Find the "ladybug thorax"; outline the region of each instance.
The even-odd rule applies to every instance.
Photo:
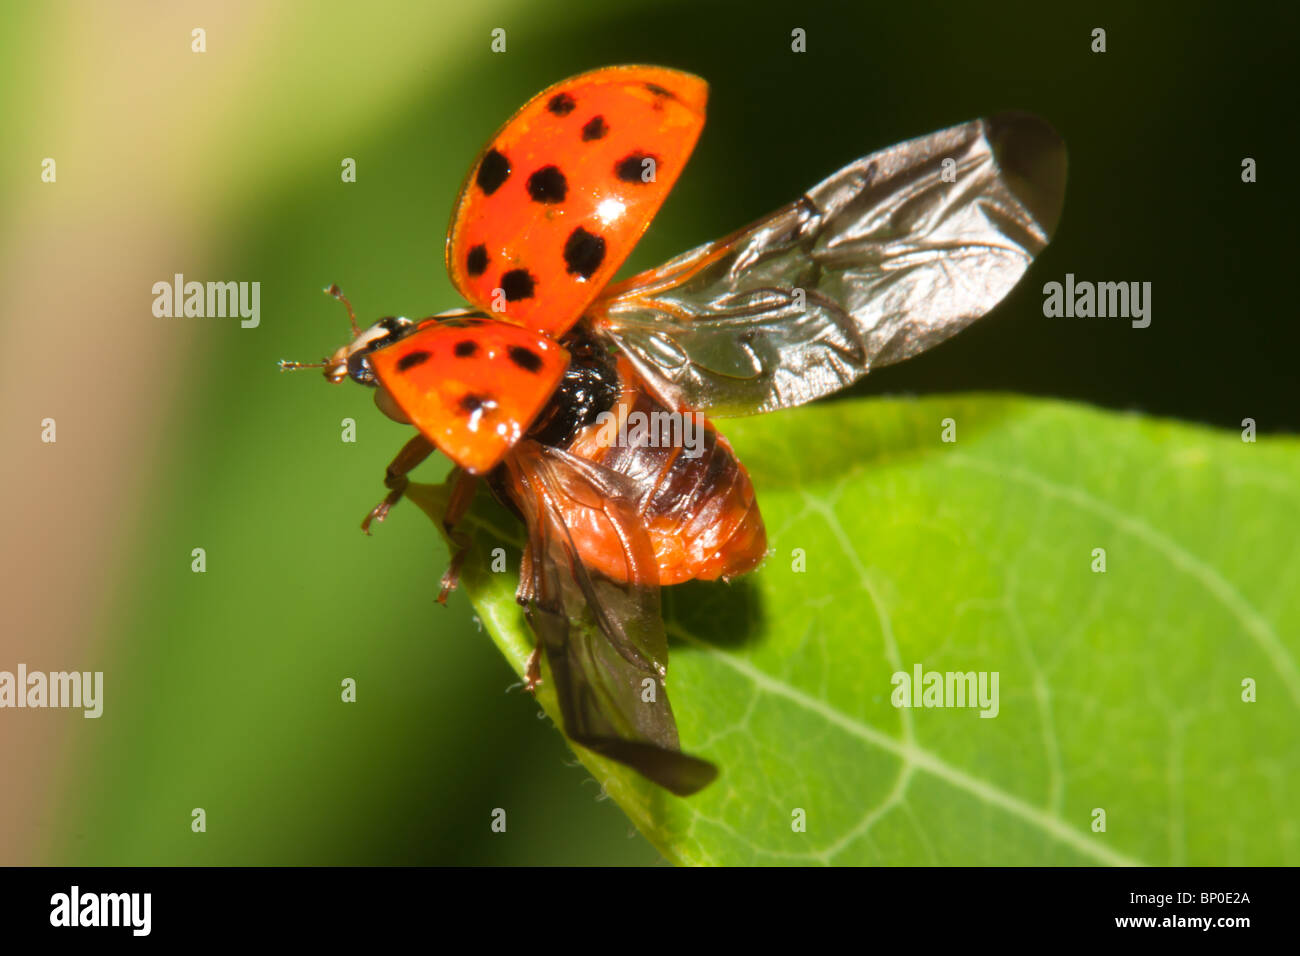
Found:
[[[617,370],[614,356],[580,324],[562,343],[570,351],[570,362],[559,385],[527,434],[544,445],[566,448],[579,431],[598,420],[600,415],[612,408],[622,392],[622,382]]]

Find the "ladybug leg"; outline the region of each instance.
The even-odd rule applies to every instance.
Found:
[[[527,609],[536,597],[536,590],[531,545],[524,547],[521,561],[520,580],[516,594],[516,602]],[[540,656],[542,647],[540,639],[527,659],[525,673],[524,689],[528,692],[535,692],[542,682],[540,666]],[[531,610],[528,614],[531,619]]]
[[[385,486],[391,490],[383,501],[369,512],[361,524],[361,528],[366,534],[370,534],[370,526],[373,521],[384,521],[391,507],[400,500],[409,482],[408,473],[426,459],[434,450],[433,444],[421,434],[417,434],[399,452],[387,468],[385,480]]]
[[[540,667],[540,659],[541,647],[539,643],[530,654],[526,664],[524,688],[529,693],[535,692],[542,682]]]
[[[453,473],[453,487],[443,519],[443,526],[450,540],[456,547],[448,567],[441,580],[441,590],[437,599],[439,604],[445,604],[449,594],[457,587],[460,568],[470,548],[471,541],[465,533],[455,529],[468,510],[477,488],[477,478],[457,467]]]

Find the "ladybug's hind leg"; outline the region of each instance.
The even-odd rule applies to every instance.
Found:
[[[360,527],[366,534],[370,534],[370,526],[373,521],[383,521],[392,507],[401,499],[409,482],[408,473],[425,460],[434,450],[434,445],[422,434],[417,434],[399,452],[387,468],[384,485],[391,490],[383,501],[372,509],[363,520]]]
[[[456,548],[452,555],[450,563],[442,578],[438,602],[444,605],[452,590],[457,587],[460,568],[472,544],[467,534],[455,529],[472,502],[477,486],[477,478],[456,467],[449,479],[453,484],[443,521],[444,530]]]
[[[516,594],[516,602],[528,609],[537,596],[531,543],[524,548],[521,561],[520,580]],[[542,682],[540,663],[542,651],[542,643],[540,637],[526,661],[524,689],[529,692],[535,692]]]
[[[542,649],[539,643],[530,654],[527,660],[526,666],[524,688],[526,692],[534,693],[542,683],[540,660]]]

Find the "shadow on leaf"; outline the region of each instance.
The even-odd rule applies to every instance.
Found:
[[[692,581],[662,589],[663,610],[670,634],[678,629],[716,647],[737,648],[758,641],[764,632],[766,618],[761,591],[752,577],[745,577],[728,582],[712,582]],[[687,652],[691,646],[678,642],[675,647]]]

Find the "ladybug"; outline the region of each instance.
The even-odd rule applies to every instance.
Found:
[[[471,305],[417,321],[390,316],[361,331],[350,303],[335,286],[327,290],[347,307],[353,339],[319,364],[280,362],[282,369],[322,367],[329,382],[353,381],[371,388],[383,413],[418,430],[386,470],[387,496],[361,523],[381,522],[405,492],[408,473],[436,449],[455,463],[444,525],[457,546],[439,600],[453,588],[469,542],[456,529],[480,483],[526,524],[518,595],[539,644],[528,665],[528,688],[537,686],[544,652],[569,738],[680,795],[695,793],[716,777],[714,764],[682,752],[664,684],[668,653],[658,589],[685,581],[730,579],[757,568],[768,548],[750,475],[708,418],[758,413],[800,405],[845,387],[878,366],[906,359],[950,337],[1000,302],[1051,238],[1064,199],[1065,151],[1060,139],[1043,120],[1021,113],[968,122],[861,157],[755,224],[619,283],[610,282],[674,186],[704,126],[708,84],[691,74],[654,66],[613,66],[563,80],[534,97],[500,129],[475,161],[456,201],[445,245],[452,283]]]

